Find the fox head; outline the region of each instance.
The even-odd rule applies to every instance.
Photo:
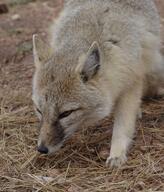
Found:
[[[106,96],[102,89],[102,84],[101,80],[103,75],[101,73],[101,54],[99,46],[97,42],[93,42],[93,43],[87,52],[74,59],[74,55],[65,55],[60,51],[53,53],[52,49],[36,36],[33,37],[33,47],[35,67],[35,72],[33,80],[33,100],[37,116],[39,117],[41,123],[40,132],[38,140],[38,151],[42,153],[49,154],[53,153],[61,147],[66,139],[70,136],[79,128],[90,125],[103,118],[108,115],[111,106],[107,105]]]

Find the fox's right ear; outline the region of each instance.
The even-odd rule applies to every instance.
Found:
[[[85,82],[93,78],[98,72],[100,68],[100,50],[99,46],[97,42],[93,42],[93,43],[89,49],[86,55],[82,56],[80,59],[79,64],[76,69],[77,72],[81,74],[80,75],[83,81]]]
[[[33,53],[35,66],[38,67],[43,64],[47,62],[50,58],[51,60],[52,54],[52,49],[42,40],[37,36],[39,35],[33,35]]]

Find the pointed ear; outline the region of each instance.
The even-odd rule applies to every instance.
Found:
[[[38,66],[45,63],[52,57],[52,49],[42,40],[37,36],[39,35],[33,35],[33,53],[35,65],[36,67],[40,67]]]
[[[83,80],[85,82],[91,79],[96,75],[100,68],[100,51],[99,46],[97,42],[93,42],[93,43],[89,49],[85,57],[81,62],[80,67],[79,65],[78,70],[80,73],[81,77]]]

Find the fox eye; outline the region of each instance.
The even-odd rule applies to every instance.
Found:
[[[62,119],[68,117],[70,115],[72,115],[70,114],[76,110],[69,110],[71,111],[66,111],[62,113],[59,115],[59,119]]]
[[[42,111],[41,113],[40,109],[36,108],[36,111],[41,115],[42,115]]]

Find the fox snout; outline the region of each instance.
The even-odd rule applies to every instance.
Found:
[[[43,154],[48,154],[49,151],[47,147],[42,144],[40,146],[39,145],[37,149],[38,151],[39,152]]]
[[[40,134],[38,140],[38,149],[37,147],[38,152],[42,153],[43,154],[50,154],[58,150],[62,145],[64,141],[65,135],[64,131],[62,127],[59,122],[56,122],[49,125],[48,123],[43,123],[42,127],[41,125]]]

